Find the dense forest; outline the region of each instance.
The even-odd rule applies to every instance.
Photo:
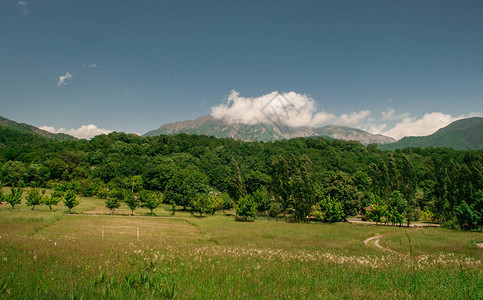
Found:
[[[116,205],[121,201],[132,204],[133,211],[140,203],[149,206],[154,199],[202,214],[235,207],[240,217],[249,218],[258,213],[300,222],[315,220],[334,222],[359,214],[377,222],[406,223],[422,218],[443,224],[448,227],[469,229],[480,228],[483,224],[483,151],[457,151],[447,148],[410,148],[402,150],[382,151],[374,144],[365,146],[360,143],[320,138],[300,138],[271,142],[247,142],[203,136],[182,134],[169,136],[141,137],[132,134],[118,133],[97,136],[90,140],[57,141],[0,127],[0,182],[6,186],[48,187],[61,191],[71,191],[84,196],[99,196]]]

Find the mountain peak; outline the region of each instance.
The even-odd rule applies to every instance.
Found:
[[[165,124],[156,130],[147,132],[144,136],[155,136],[163,134],[175,134],[179,133],[207,135],[223,138],[232,138],[247,141],[270,141],[300,137],[323,136],[338,139],[359,141],[365,144],[376,143],[390,143],[396,141],[389,137],[381,135],[374,135],[361,130],[342,126],[330,125],[321,128],[303,127],[290,127],[285,125],[269,124],[248,124],[229,122],[222,119],[217,119],[210,115],[206,115],[194,120],[189,120]]]

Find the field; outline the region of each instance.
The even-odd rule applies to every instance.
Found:
[[[82,198],[82,205],[73,209],[74,214],[65,214],[66,208],[61,204],[51,212],[46,206],[36,207],[34,211],[22,204],[12,210],[6,203],[0,205],[0,298],[157,298],[233,299],[260,298],[332,299],[351,298],[403,298],[483,299],[483,250],[476,246],[476,241],[482,240],[483,234],[478,232],[460,232],[439,228],[409,229],[394,227],[358,225],[345,223],[329,224],[314,223],[296,224],[260,218],[253,222],[235,222],[231,211],[200,218],[185,212],[177,212],[173,218],[168,206],[155,209],[156,217],[147,216],[148,210],[138,209],[135,216],[130,216],[127,207],[121,207],[112,217],[104,206],[104,200],[93,198]],[[380,235],[379,245],[396,252],[378,248],[373,241],[365,244],[363,240]],[[106,226],[139,226],[140,238],[136,238],[136,228]]]

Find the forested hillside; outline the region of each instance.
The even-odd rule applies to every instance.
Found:
[[[394,143],[385,144],[380,146],[383,150],[391,150],[412,147],[446,147],[458,150],[474,150],[483,149],[483,118],[479,117],[473,117],[456,121],[428,136],[416,137],[405,137]]]
[[[92,140],[58,141],[2,130],[0,134],[0,180],[4,186],[50,187],[62,190],[72,189],[85,196],[115,197],[121,200],[151,192],[160,192],[164,202],[176,204],[203,213],[202,207],[209,204],[213,195],[223,200],[223,207],[247,205],[261,212],[284,216],[296,221],[306,221],[313,219],[336,221],[361,213],[368,207],[372,215],[381,210],[385,212],[386,222],[401,223],[415,219],[422,213],[428,218],[453,226],[469,228],[481,226],[483,199],[483,151],[457,151],[445,148],[410,149],[385,152],[374,145],[365,146],[360,143],[320,138],[301,138],[272,142],[247,142],[186,134],[152,137],[143,137],[122,133],[96,136]]]
[[[7,130],[15,132],[24,133],[28,133],[40,136],[57,140],[76,140],[76,138],[67,134],[61,133],[53,133],[43,130],[31,125],[23,123],[19,123],[0,116],[0,130]]]

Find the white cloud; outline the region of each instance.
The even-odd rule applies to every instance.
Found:
[[[382,120],[397,120],[404,119],[410,116],[408,115],[410,114],[406,113],[396,114],[394,109],[393,108],[389,108],[385,111],[381,112],[382,116]]]
[[[364,111],[357,112],[353,112],[349,114],[343,114],[336,119],[338,120],[335,120],[334,124],[338,125],[349,126],[353,126],[359,124],[363,121],[368,118],[371,113],[371,112],[367,110],[362,110]]]
[[[79,128],[75,129],[70,129],[62,128],[56,129],[55,127],[49,126],[43,126],[39,127],[40,129],[53,133],[65,133],[81,139],[89,139],[97,135],[110,133],[113,130],[110,130],[102,128],[99,128],[95,125],[91,124],[89,125],[83,125]]]
[[[95,69],[99,67],[95,64],[93,63],[90,64],[84,64],[82,67],[91,69]]]
[[[26,1],[19,1],[18,0],[17,5],[20,6],[25,14],[28,14],[29,10],[29,3]]]
[[[446,126],[455,121],[460,119],[482,115],[479,113],[471,113],[468,115],[462,115],[457,117],[439,112],[426,113],[422,118],[414,118],[407,116],[401,121],[397,123],[394,127],[388,130],[384,130],[387,126],[384,124],[379,126],[373,125],[368,128],[369,132],[374,133],[379,133],[398,139],[407,136],[424,136],[432,134],[441,128]]]
[[[361,122],[370,115],[370,111],[355,112],[348,114],[344,114],[338,117],[334,114],[321,111],[317,111],[315,100],[304,94],[300,94],[293,92],[284,93],[274,92],[259,97],[251,98],[241,97],[237,91],[232,91],[227,99],[227,103],[221,104],[213,107],[211,113],[212,116],[218,119],[223,119],[233,123],[253,124],[264,123],[272,123],[290,126],[290,127],[309,126],[313,127],[323,123],[332,122],[343,125],[354,125]]]
[[[68,83],[64,81],[72,78],[72,75],[68,72],[65,73],[67,74],[59,76],[59,80],[57,84],[58,88],[59,87],[63,85],[65,85]]]

